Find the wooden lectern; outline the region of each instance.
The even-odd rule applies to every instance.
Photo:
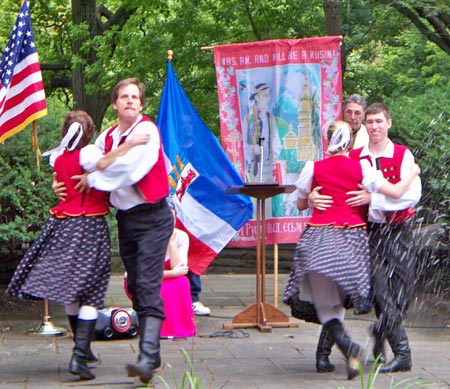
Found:
[[[295,185],[281,185],[277,183],[257,182],[259,183],[247,183],[241,186],[231,186],[227,188],[226,194],[243,194],[257,199],[257,219],[256,254],[256,303],[249,306],[233,318],[231,323],[224,323],[224,329],[256,327],[262,332],[271,332],[273,327],[298,327],[298,323],[290,322],[288,316],[267,302],[265,295],[266,291],[265,286],[266,267],[265,218],[265,200],[279,194],[294,192]]]

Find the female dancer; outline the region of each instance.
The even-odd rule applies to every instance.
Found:
[[[43,227],[40,235],[33,243],[19,264],[6,291],[10,296],[47,299],[64,305],[74,337],[75,344],[69,366],[69,372],[83,379],[95,379],[94,375],[87,366],[87,362],[97,361],[97,357],[91,352],[90,345],[98,314],[97,309],[102,309],[110,275],[110,240],[108,227],[104,216],[109,212],[104,192],[93,189],[88,193],[80,193],[74,188],[78,181],[71,179],[72,176],[82,174],[86,167],[81,166],[80,161],[81,155],[91,146],[87,146],[95,133],[94,124],[90,116],[85,111],[71,111],[65,117],[62,129],[62,139],[59,146],[42,155],[49,157],[58,181],[64,182],[66,189],[65,200],[59,201],[58,205],[50,210],[51,215]],[[145,143],[149,138],[145,136],[135,136],[130,142],[126,142],[115,153],[108,156],[108,164],[135,145]]]
[[[362,183],[368,191],[381,193],[397,198],[403,194],[420,171],[417,164],[406,179],[394,185],[386,181],[383,176],[372,172],[357,161],[350,159],[347,154],[351,139],[351,128],[347,123],[339,121],[330,125],[327,133],[329,157],[317,162],[307,162],[296,184],[298,192],[297,206],[301,211],[308,208],[308,194],[315,186],[322,186],[321,193],[331,195],[334,201],[331,207],[324,210],[313,209],[312,216],[298,242],[292,267],[283,300],[286,304],[292,304],[298,299],[313,302],[320,322],[329,332],[346,358],[348,379],[352,379],[357,375],[360,364],[359,357],[362,348],[352,341],[343,326],[345,312],[344,303],[348,298],[357,313],[366,313],[370,307],[368,303],[370,287],[370,265],[368,240],[362,211],[350,206],[345,201],[348,197],[347,192],[358,189],[358,184]]]

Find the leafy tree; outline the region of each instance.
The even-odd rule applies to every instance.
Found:
[[[413,150],[421,165],[424,179],[424,204],[431,207],[441,207],[442,200],[450,197],[447,172],[448,160],[448,128],[450,64],[448,60],[449,7],[447,2],[434,0],[418,1],[365,0],[357,2],[333,0],[227,0],[155,0],[149,1],[127,0],[45,0],[30,0],[31,14],[49,105],[49,115],[38,122],[41,149],[51,148],[57,143],[63,114],[69,109],[80,108],[90,113],[99,128],[104,128],[116,118],[109,105],[110,92],[118,79],[133,76],[139,77],[147,87],[145,112],[152,117],[156,116],[165,77],[167,50],[174,49],[173,63],[180,81],[203,120],[219,137],[219,115],[213,58],[211,50],[201,50],[203,46],[269,39],[296,38],[339,34],[344,37],[343,53],[345,57],[344,94],[361,93],[371,102],[382,101],[389,103],[394,115],[393,137]],[[2,230],[0,246],[12,253],[17,242],[29,243],[47,216],[47,210],[56,200],[49,189],[50,172],[44,162],[41,173],[37,171],[27,129],[0,145],[0,169]],[[3,0],[0,15],[0,42],[6,42],[20,6],[20,0]],[[27,185],[31,188],[18,190]]]
[[[448,2],[432,0],[424,1],[410,0],[404,1],[376,0],[377,3],[390,6],[396,10],[408,19],[426,39],[436,44],[441,49],[450,55],[450,6]]]

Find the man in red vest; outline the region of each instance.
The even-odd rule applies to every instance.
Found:
[[[372,273],[373,303],[378,320],[371,329],[374,339],[374,356],[384,360],[384,344],[386,339],[394,352],[394,358],[379,370],[384,373],[411,370],[412,364],[410,347],[404,325],[404,317],[414,293],[416,261],[416,253],[413,236],[413,225],[414,207],[421,198],[421,183],[418,177],[402,198],[396,200],[377,193],[369,193],[365,190],[350,192],[349,205],[356,206],[369,204],[368,215],[368,226]],[[384,177],[393,183],[399,182],[414,163],[414,157],[407,148],[393,143],[388,137],[388,131],[392,124],[391,114],[387,106],[381,103],[375,103],[368,107],[365,113],[365,123],[369,137],[369,145],[350,152],[350,157],[368,161],[373,169],[379,170]],[[309,198],[310,204],[319,209],[327,208],[332,200],[327,196],[320,195],[313,191]]]
[[[161,366],[160,351],[160,332],[162,321],[165,317],[160,293],[166,250],[174,225],[173,216],[167,204],[166,198],[169,193],[169,187],[160,134],[155,124],[147,117],[140,114],[143,108],[145,95],[143,86],[136,77],[119,81],[112,93],[112,107],[117,112],[118,124],[103,132],[97,139],[92,149],[91,163],[94,171],[84,176],[78,177],[80,190],[90,187],[110,192],[110,202],[117,210],[117,217],[120,252],[128,277],[128,289],[133,298],[133,307],[139,319],[140,351],[137,362],[127,365],[128,376],[138,376],[143,383],[148,383],[153,375],[153,370]],[[147,134],[150,140],[144,145],[135,146],[132,151],[110,160],[107,152],[114,150],[132,134]],[[105,155],[100,161],[98,153]]]

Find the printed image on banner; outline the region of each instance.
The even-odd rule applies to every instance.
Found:
[[[322,159],[324,150],[325,132],[329,124],[341,117],[342,83],[340,49],[341,37],[324,37],[293,40],[276,40],[216,46],[214,52],[219,101],[222,146],[245,182],[276,182],[282,185],[295,183],[306,161]],[[309,218],[310,211],[298,212],[296,205],[296,191],[288,194],[282,194],[266,200],[266,240],[267,244],[296,242]],[[256,241],[256,222],[254,217],[237,234],[229,246],[254,246]]]

